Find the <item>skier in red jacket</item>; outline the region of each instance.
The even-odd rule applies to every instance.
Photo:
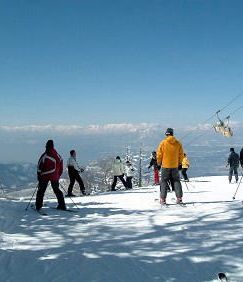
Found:
[[[63,194],[59,187],[59,180],[61,175],[63,171],[63,161],[61,157],[54,148],[53,140],[48,140],[46,144],[46,150],[41,156],[38,162],[37,173],[38,181],[39,181],[37,194],[36,197],[36,210],[40,210],[42,208],[44,195],[49,182],[50,181],[53,190],[57,198],[58,202],[57,209],[66,210],[66,207]]]

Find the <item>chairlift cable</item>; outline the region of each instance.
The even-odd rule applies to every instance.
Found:
[[[234,114],[239,110],[243,108],[243,105],[239,107],[230,113],[229,112],[229,116],[226,118],[228,118],[232,115]]]
[[[219,113],[223,111],[228,107],[236,100],[241,96],[243,95],[243,91],[242,91],[233,98],[223,107],[217,111],[217,112],[213,114],[207,119],[200,124],[204,124],[206,123],[216,116],[218,116],[218,112]],[[204,134],[204,133],[197,136],[187,143],[186,142],[185,146],[190,144],[192,142],[204,135]],[[240,109],[243,108],[243,106],[240,107],[236,109],[236,110],[229,114],[227,118],[231,117],[229,116],[231,115]],[[188,132],[188,133],[183,136],[182,136],[181,140],[182,140],[191,134],[191,132]],[[194,129],[196,130],[200,127],[198,126]]]

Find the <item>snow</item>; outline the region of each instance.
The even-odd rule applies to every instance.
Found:
[[[56,206],[56,200],[45,200],[45,210],[49,216],[40,216],[31,209],[25,210],[28,200],[23,198],[19,200],[0,199],[0,281],[7,281],[114,281],[167,281],[171,282],[178,281],[188,282],[205,281],[215,281],[218,272],[226,272],[231,281],[243,281],[243,207],[241,201],[243,197],[243,183],[239,188],[236,199],[232,200],[238,184],[229,184],[226,176],[194,178],[186,185],[182,182],[184,193],[184,201],[188,203],[186,208],[174,205],[175,197],[174,193],[168,193],[167,202],[173,204],[166,208],[161,208],[159,202],[159,187],[145,187],[128,191],[109,192],[97,195],[76,198],[72,200],[78,205],[79,211],[70,199],[66,199],[67,205],[78,212],[73,213],[65,212],[49,208]]]

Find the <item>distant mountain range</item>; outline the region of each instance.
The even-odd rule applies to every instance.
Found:
[[[156,149],[159,143],[164,137],[164,133],[161,129],[161,126],[143,124],[137,127],[132,125],[112,125],[104,127],[94,127],[87,129],[75,134],[68,134],[64,136],[60,134],[55,136],[55,140],[59,151],[62,155],[66,164],[70,148],[75,148],[78,153],[77,157],[81,165],[90,166],[91,168],[89,172],[93,177],[108,156],[111,160],[118,155],[125,157],[128,148],[134,156],[138,156],[141,148],[143,155],[143,167],[144,177],[147,177],[147,165],[148,167],[151,152]],[[230,138],[215,133],[210,125],[206,126],[201,127],[176,130],[175,135],[182,143],[191,163],[191,166],[188,172],[188,176],[225,175],[229,172],[225,167],[230,147],[234,147],[237,153],[243,146],[243,132],[241,124],[234,127],[234,136]],[[36,165],[31,162],[22,162],[14,161],[10,163],[0,164],[0,183],[6,189],[18,189],[27,188],[36,182]],[[35,150],[36,160],[44,147],[44,140],[42,144],[33,142],[33,147],[29,146],[29,150]],[[24,145],[20,139],[20,143],[13,147],[16,150]],[[95,168],[89,165],[95,161],[96,163]],[[67,179],[67,174],[64,173],[63,177]]]

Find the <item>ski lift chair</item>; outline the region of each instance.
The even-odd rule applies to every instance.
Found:
[[[218,112],[219,114],[219,110],[216,114],[217,114],[218,122],[214,125],[213,126],[215,130],[216,133],[222,133],[224,137],[229,137],[233,136],[233,133],[230,127],[229,126],[229,120],[230,116],[227,116],[225,119],[225,121],[222,121],[219,117]]]

